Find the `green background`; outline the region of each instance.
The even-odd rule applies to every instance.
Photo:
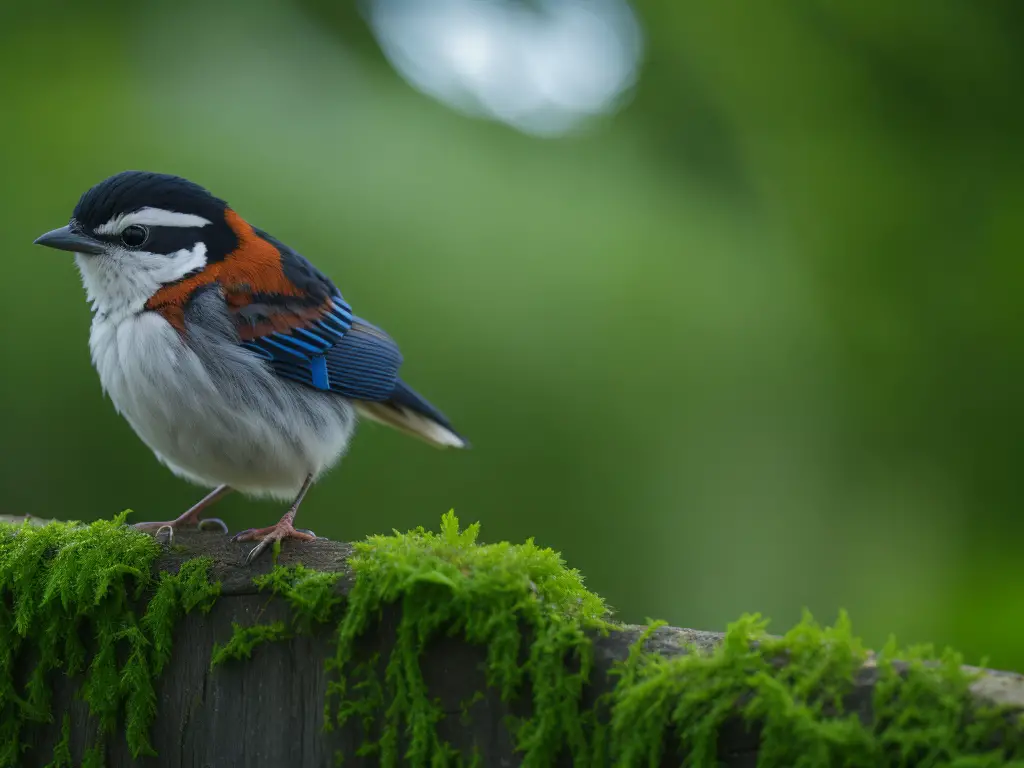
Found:
[[[825,621],[845,606],[866,641],[953,643],[971,660],[1024,670],[1024,520],[1019,503],[1024,415],[1023,103],[1022,4],[905,0],[638,3],[647,51],[635,93],[619,112],[570,137],[541,139],[460,115],[414,90],[391,69],[355,8],[324,0],[215,3],[76,3],[52,1],[0,9],[0,229],[3,239],[0,513],[92,519],[131,507],[141,520],[174,516],[202,495],[161,467],[103,397],[87,353],[89,310],[71,259],[31,245],[36,235],[65,223],[81,191],[113,172],[138,167],[186,175],[228,199],[243,216],[303,252],[333,277],[357,311],[387,329],[403,345],[406,378],[447,413],[475,444],[472,452],[438,452],[374,424],[362,429],[345,461],[309,494],[297,521],[324,536],[347,539],[437,522],[452,507],[464,522],[481,521],[485,540],[534,538],[559,550],[628,621],[659,617],[682,626],[718,629],[744,611],[761,611],[784,630],[806,606]],[[273,523],[282,506],[232,497],[219,508],[233,529]]]

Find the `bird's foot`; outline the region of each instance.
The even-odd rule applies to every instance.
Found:
[[[221,485],[214,489],[205,497],[173,521],[151,522],[142,522],[134,524],[135,529],[145,532],[154,534],[158,541],[165,536],[167,545],[172,543],[175,530],[185,528],[195,528],[199,530],[218,529],[225,535],[229,532],[227,525],[218,518],[200,518],[200,513],[232,491],[228,485]]]
[[[313,532],[307,529],[295,529],[290,515],[286,515],[274,526],[258,529],[247,529],[236,534],[231,541],[255,541],[259,542],[247,555],[244,561],[244,565],[249,565],[268,547],[287,538],[291,538],[306,541],[311,541],[317,538]]]
[[[200,531],[207,530],[217,530],[226,535],[229,531],[228,526],[219,518],[200,518],[196,515],[191,516],[187,513],[175,520],[169,521],[150,521],[137,523],[132,526],[143,532],[153,534],[158,540],[166,537],[168,546],[173,542],[174,531],[178,530],[193,528]]]

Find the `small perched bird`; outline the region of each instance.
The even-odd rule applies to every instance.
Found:
[[[247,554],[248,563],[271,543],[287,538],[310,540],[316,536],[293,525],[298,508],[310,486],[343,456],[356,426],[357,414],[394,427],[438,447],[469,447],[445,416],[398,377],[403,355],[386,332],[355,315],[334,284],[298,252],[247,222],[223,200],[183,177],[128,170],[106,179],[82,194],[68,225],[41,235],[34,243],[73,253],[93,310],[90,338],[91,357],[106,393],[142,440],[173,473],[213,490],[175,520],[136,524],[148,532],[192,526],[226,526],[216,518],[200,519],[200,514],[233,489],[247,495],[292,502],[276,526],[240,532],[234,539],[260,542]]]

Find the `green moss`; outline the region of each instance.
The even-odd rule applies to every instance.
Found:
[[[879,677],[865,722],[847,708],[855,674],[869,661],[869,655],[852,633],[844,614],[833,628],[821,628],[809,615],[782,638],[769,638],[759,616],[745,617],[730,627],[721,646],[710,654],[696,653],[669,659],[643,651],[643,639],[634,646],[628,660],[618,667],[619,680],[611,698],[611,755],[615,765],[659,765],[665,745],[675,741],[688,766],[717,766],[718,735],[725,723],[738,717],[761,728],[758,766],[806,768],[837,765],[870,768],[889,766],[1023,766],[1024,747],[1019,726],[1010,730],[1006,711],[973,711],[969,688],[973,678],[962,670],[962,659],[950,651],[937,657],[929,647],[901,653],[892,642],[876,659]]]
[[[73,768],[73,763],[70,748],[70,742],[71,734],[70,729],[71,723],[69,714],[64,714],[62,720],[61,737],[54,749],[53,760],[48,764],[47,768]]]
[[[211,670],[230,660],[250,659],[255,648],[267,642],[273,642],[290,639],[294,635],[284,621],[277,621],[267,624],[256,624],[248,627],[232,622],[233,633],[228,642],[223,645],[215,644],[211,654]]]
[[[154,682],[170,658],[172,630],[180,615],[193,609],[209,610],[220,589],[207,580],[208,561],[197,559],[185,563],[177,574],[152,575],[152,566],[162,550],[153,538],[124,525],[125,514],[86,526],[73,522],[42,525],[0,525],[0,697],[0,766],[16,766],[26,745],[22,741],[23,728],[30,722],[51,722],[50,693],[54,672],[81,678],[79,691],[96,723],[96,747],[87,754],[86,764],[102,765],[102,744],[123,719],[126,740],[134,756],[153,753],[147,733],[157,711]],[[57,744],[52,762],[56,766],[70,761],[66,737]],[[24,668],[32,670],[23,681]],[[65,734],[71,721],[64,719]]]
[[[289,568],[276,567],[268,574],[254,579],[254,584],[262,591],[267,591],[286,600],[291,606],[291,622],[276,621],[268,624],[257,623],[246,627],[233,622],[233,634],[225,645],[215,644],[211,656],[211,670],[229,660],[249,658],[256,647],[264,643],[285,640],[300,632],[308,632],[317,626],[332,619],[342,598],[335,590],[335,584],[341,577],[340,573],[319,572],[297,565]]]
[[[593,661],[592,630],[610,631],[602,599],[586,590],[578,573],[566,568],[557,554],[533,544],[477,544],[478,525],[462,530],[451,512],[443,518],[440,532],[415,531],[371,538],[357,545],[351,563],[353,580],[346,603],[335,596],[333,577],[297,568],[278,568],[260,583],[293,604],[295,617],[291,626],[236,628],[239,653],[259,641],[278,639],[323,623],[336,623],[334,656],[329,661],[327,726],[357,725],[373,737],[358,751],[383,765],[446,766],[467,762],[438,736],[437,725],[445,715],[428,694],[420,664],[430,640],[446,634],[487,648],[487,682],[507,700],[526,691],[532,696],[532,716],[513,725],[524,766],[548,766],[567,751],[579,766],[658,766],[678,751],[686,766],[716,766],[721,729],[739,720],[759,729],[759,767],[803,766],[1024,766],[1020,726],[1003,711],[975,709],[969,690],[971,682],[956,654],[919,649],[901,653],[892,644],[873,659],[879,678],[864,719],[849,710],[855,676],[870,659],[843,615],[834,627],[820,627],[808,616],[782,638],[770,638],[760,617],[745,617],[731,626],[719,649],[667,658],[645,651],[645,640],[659,626],[654,624],[613,671],[614,687],[587,710],[581,704]],[[357,640],[374,627],[388,606],[398,608],[394,645],[386,659],[358,659]],[[454,717],[466,718],[480,691]]]
[[[276,567],[271,573],[254,579],[255,585],[262,590],[269,590],[275,595],[286,599],[292,608],[292,627],[299,632],[308,632],[316,625],[329,621],[335,614],[335,609],[342,603],[343,597],[335,591],[335,586],[343,574],[314,571],[299,564],[288,568]]]
[[[328,717],[341,726],[353,717],[366,717],[366,706],[348,690],[346,674],[355,657],[356,642],[389,603],[401,606],[395,646],[384,670],[383,696],[387,704],[378,755],[382,764],[436,765],[452,751],[438,736],[435,725],[443,714],[428,696],[419,662],[424,646],[437,635],[454,635],[487,648],[487,682],[509,700],[528,682],[534,698],[534,716],[519,723],[516,728],[524,765],[548,765],[567,743],[577,755],[586,752],[588,746],[581,727],[580,697],[592,666],[592,648],[584,629],[601,626],[607,612],[602,600],[585,589],[578,571],[568,569],[555,551],[538,547],[530,539],[524,544],[477,544],[478,524],[461,531],[453,512],[443,517],[439,534],[418,529],[409,533],[373,537],[357,545],[350,563],[354,578],[346,610],[337,629],[335,659],[329,660]],[[524,629],[533,637],[529,649],[521,655]],[[401,736],[408,735],[408,750],[399,753]]]
[[[335,656],[327,661],[330,676],[325,714],[329,726],[357,721],[369,732],[386,706],[380,738],[362,745],[360,755],[376,755],[382,765],[440,765],[462,762],[435,729],[444,713],[428,696],[419,662],[423,649],[434,636],[453,635],[488,648],[487,681],[508,700],[529,684],[536,714],[513,725],[527,765],[548,765],[567,744],[578,755],[588,754],[587,719],[579,704],[592,667],[592,647],[585,630],[605,627],[606,609],[601,598],[585,589],[578,571],[567,568],[556,552],[533,544],[477,544],[478,524],[461,531],[453,513],[443,517],[439,534],[420,529],[407,533],[373,537],[356,545],[350,564],[355,579],[344,605],[333,587],[337,574],[319,574],[300,567],[278,568],[256,583],[289,601],[293,611],[292,628],[275,623],[236,628],[233,637],[215,653],[214,663],[247,655],[261,642],[283,639],[329,621],[337,621]],[[357,641],[391,603],[401,606],[396,642],[380,679],[377,659],[356,660]],[[533,640],[527,650],[522,648],[524,628]],[[399,750],[404,737],[408,748]]]
[[[260,589],[292,606],[290,620],[239,626],[227,643],[214,649],[212,665],[249,657],[258,645],[330,627],[335,643],[328,665],[327,727],[356,726],[367,736],[358,753],[382,765],[444,766],[482,763],[474,745],[461,755],[440,737],[438,725],[446,715],[430,695],[420,665],[432,640],[449,635],[486,649],[486,684],[506,701],[528,695],[531,715],[511,724],[524,766],[546,766],[569,754],[576,766],[654,766],[676,759],[689,766],[716,766],[722,729],[740,722],[757,729],[759,766],[891,766],[1024,767],[1024,739],[1019,717],[997,708],[977,709],[959,655],[922,648],[900,653],[892,643],[872,658],[854,636],[844,615],[834,627],[821,627],[808,616],[782,638],[770,638],[760,617],[745,617],[730,627],[719,649],[665,658],[645,650],[653,625],[612,672],[612,687],[594,703],[588,693],[596,633],[614,632],[603,603],[555,553],[534,544],[478,544],[478,525],[463,530],[450,512],[437,533],[422,530],[372,537],[354,548],[348,594],[339,594],[340,574],[279,567],[255,581]],[[156,713],[154,682],[170,660],[173,627],[186,611],[210,609],[219,591],[209,581],[207,560],[188,560],[176,574],[151,575],[160,547],[149,537],[123,526],[123,516],[88,526],[54,523],[41,528],[0,526],[0,766],[18,765],[26,723],[50,721],[50,677],[57,670],[77,675],[97,731],[82,764],[100,768],[105,744],[121,721],[133,755],[152,754],[147,733]],[[393,611],[394,644],[369,657],[359,641],[377,626],[386,611]],[[878,678],[871,699],[852,709],[855,678],[870,662]],[[51,767],[70,766],[70,719],[65,714]],[[478,691],[447,717],[466,720],[485,693]]]

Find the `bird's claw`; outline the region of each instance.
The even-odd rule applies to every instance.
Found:
[[[145,522],[135,523],[132,527],[143,532],[151,533],[159,540],[165,538],[168,545],[172,544],[175,530],[179,528],[193,528],[200,531],[216,530],[226,535],[229,531],[228,527],[221,518],[202,518],[194,522],[184,522],[180,520],[161,522]]]
[[[248,529],[240,532],[231,538],[231,542],[258,540],[257,545],[250,550],[244,559],[244,565],[250,565],[268,547],[286,538],[293,538],[305,541],[316,540],[316,535],[308,529],[296,529],[289,523],[281,522],[269,528],[259,529]]]
[[[240,531],[230,538],[230,542],[236,542],[248,540],[248,534],[252,533],[257,532],[258,529],[251,528]]]
[[[222,534],[226,535],[229,533],[229,529],[226,523],[219,518],[210,517],[199,520],[197,528],[201,531],[215,529],[219,530]]]
[[[154,537],[158,542],[163,543],[169,546],[173,543],[174,531],[174,527],[169,524],[164,524],[159,527],[154,534]]]
[[[249,551],[243,561],[244,565],[249,566],[273,541],[270,537],[267,537],[262,540],[254,547]]]

